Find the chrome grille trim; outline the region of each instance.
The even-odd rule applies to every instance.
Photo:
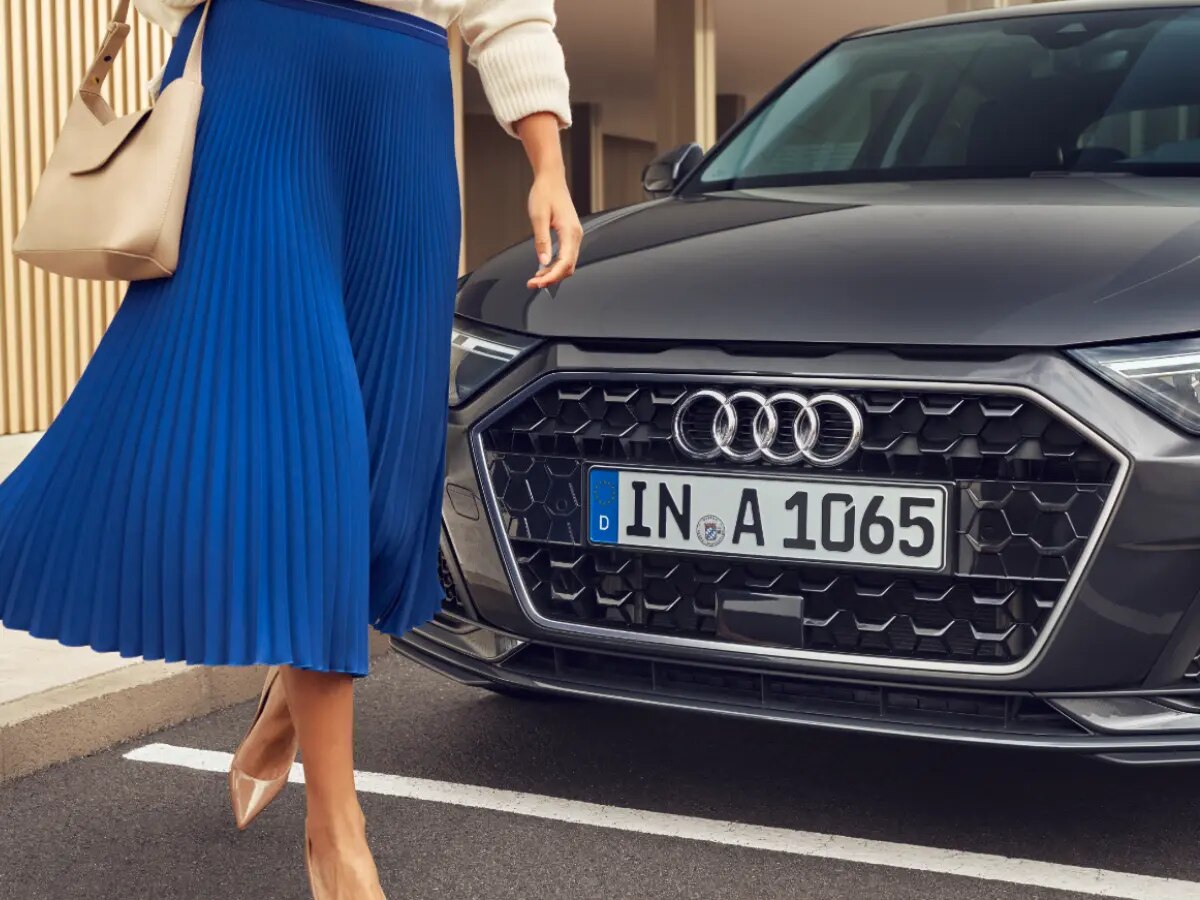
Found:
[[[735,658],[772,658],[814,662],[861,670],[904,670],[933,673],[982,675],[996,678],[1016,675],[1034,666],[1074,600],[1079,584],[1089,571],[1096,551],[1106,536],[1115,510],[1123,498],[1131,466],[1130,460],[1112,441],[1042,394],[1024,385],[932,380],[776,376],[767,373],[750,375],[684,372],[646,372],[638,370],[587,371],[566,369],[543,373],[501,402],[472,425],[469,432],[473,463],[484,498],[487,514],[513,593],[527,618],[542,628],[560,634],[592,637],[606,642],[637,647],[682,647],[719,652]],[[1018,661],[996,665],[965,662],[873,656],[857,654],[742,645],[713,640],[619,630],[608,627],[561,621],[542,615],[529,596],[501,516],[500,507],[488,469],[483,437],[485,430],[514,408],[547,386],[563,380],[612,381],[689,381],[699,385],[764,383],[800,390],[818,388],[853,390],[912,390],[1016,395],[1032,402],[1077,430],[1112,459],[1118,468],[1096,526],[1055,606],[1029,651]]]

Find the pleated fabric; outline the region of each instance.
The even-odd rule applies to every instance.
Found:
[[[0,621],[9,628],[125,656],[212,665],[277,664],[363,676],[368,670],[368,624],[397,635],[433,618],[442,597],[436,564],[443,472],[449,350],[460,228],[449,61],[445,32],[425,21],[347,0],[214,0],[204,50],[205,93],[180,265],[173,278],[133,285],[59,417],[0,489]],[[167,81],[179,75],[200,11],[187,21],[173,52]]]

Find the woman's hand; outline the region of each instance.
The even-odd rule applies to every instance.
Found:
[[[529,213],[534,235],[539,268],[536,274],[528,283],[528,287],[540,289],[560,282],[574,273],[579,255],[583,231],[563,174],[557,177],[553,175],[536,176],[529,197]],[[557,234],[559,243],[558,259],[552,259],[551,230]]]
[[[532,226],[539,268],[527,285],[532,289],[540,289],[559,283],[574,273],[578,260],[583,232],[567,183],[561,149],[558,118],[550,113],[536,113],[519,121],[515,127],[524,145],[534,171],[534,181],[529,197],[528,210]],[[559,247],[557,258],[553,258],[552,231],[557,235]]]

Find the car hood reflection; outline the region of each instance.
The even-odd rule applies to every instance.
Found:
[[[525,286],[532,250],[527,243],[504,252],[472,274],[460,298],[459,313],[501,327],[553,337],[627,340],[892,345],[1058,346],[1149,337],[1200,330],[1200,307],[1195,301],[1200,255],[1200,180],[1114,176],[777,188],[657,201],[599,217],[590,224],[578,273],[553,291],[530,292]]]

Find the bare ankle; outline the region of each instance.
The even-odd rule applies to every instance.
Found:
[[[316,850],[348,848],[352,845],[361,845],[365,840],[366,819],[361,809],[356,803],[350,806],[331,809],[327,808],[310,808],[306,822],[306,831]]]

